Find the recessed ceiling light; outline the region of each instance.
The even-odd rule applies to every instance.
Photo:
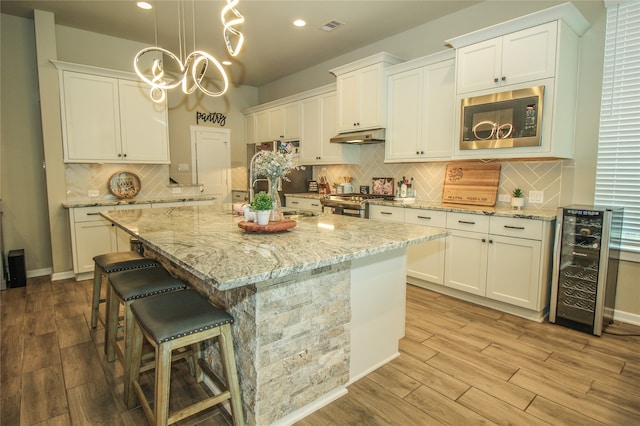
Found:
[[[232,62],[227,60],[226,60],[222,61],[223,66],[224,65],[228,65],[227,66],[232,64]]]
[[[152,9],[152,5],[150,3],[143,1],[139,1],[136,3],[139,8],[143,9],[148,10]]]
[[[304,20],[300,19],[296,19],[293,23],[294,25],[298,27],[302,27],[306,26],[306,22]]]

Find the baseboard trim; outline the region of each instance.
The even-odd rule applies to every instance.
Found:
[[[614,310],[614,321],[618,321],[633,325],[640,326],[640,314],[636,314],[622,311],[618,310]]]
[[[54,281],[67,280],[65,279],[75,278],[75,275],[73,271],[64,271],[66,272],[55,273],[51,275],[51,280]]]
[[[27,272],[27,278],[38,277],[40,276],[51,275],[52,271],[52,268],[41,268],[43,269],[29,270]]]
[[[399,351],[391,356],[375,365],[371,367],[365,371],[355,376],[350,378],[347,384],[347,386],[351,385],[372,372],[385,365],[400,355]]]

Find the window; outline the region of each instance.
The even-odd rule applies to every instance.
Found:
[[[624,207],[624,220],[622,240],[622,250],[640,253],[640,14],[640,1],[607,2],[607,22],[604,57],[604,69],[596,179],[595,204]]]

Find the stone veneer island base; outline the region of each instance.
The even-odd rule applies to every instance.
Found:
[[[446,236],[446,231],[419,226],[388,224],[336,215],[325,215],[300,219],[296,228],[279,234],[246,233],[236,226],[239,218],[232,216],[230,206],[201,207],[105,212],[105,217],[139,238],[146,247],[145,255],[158,260],[169,270],[206,296],[215,305],[228,311],[234,317],[233,332],[239,376],[247,422],[252,425],[288,424],[300,419],[347,392],[346,386],[384,364],[398,355],[398,341],[404,334],[405,305],[406,245]],[[219,366],[216,349],[208,348],[205,354],[212,367]]]

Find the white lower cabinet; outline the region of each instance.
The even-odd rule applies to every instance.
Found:
[[[408,247],[407,274],[412,284],[434,289],[433,283],[461,292],[480,297],[474,301],[492,300],[539,313],[543,312],[548,303],[553,222],[532,219],[514,218],[411,208],[379,206],[371,205],[369,215],[371,219],[400,223],[415,224],[448,229],[450,233],[449,237],[434,240]],[[542,316],[528,315],[535,319]],[[490,305],[497,308],[501,305]]]
[[[322,205],[319,198],[315,199],[302,197],[286,196],[286,207],[288,208],[297,209],[316,212],[322,212]]]
[[[94,266],[93,257],[100,254],[112,252],[117,250],[117,245],[116,236],[112,229],[111,223],[100,216],[101,211],[115,210],[113,206],[100,206],[96,207],[73,208],[69,210],[73,263],[74,274],[79,274],[93,272]]]

